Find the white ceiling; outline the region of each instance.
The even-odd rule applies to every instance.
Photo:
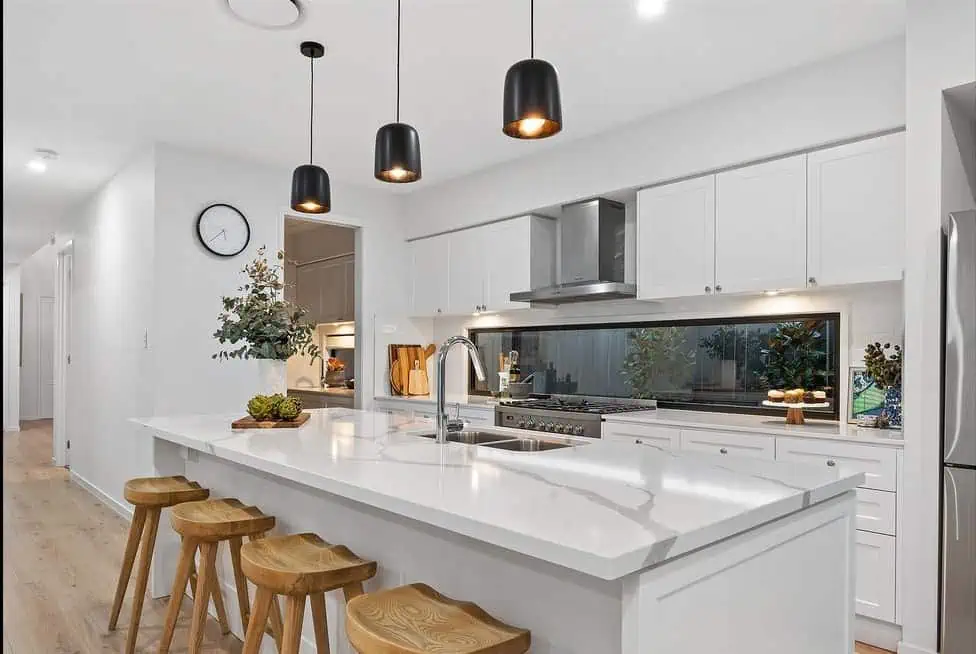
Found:
[[[223,0],[4,0],[4,259],[15,260],[42,243],[58,218],[112,175],[131,153],[156,141],[233,154],[290,167],[302,162],[307,150],[308,66],[296,49],[303,38],[325,41],[329,53],[316,66],[316,159],[336,179],[393,192],[407,192],[607,129],[656,111],[903,33],[905,0],[670,0],[666,14],[653,22],[639,19],[634,0],[536,0],[536,55],[552,62],[559,70],[565,127],[561,135],[543,142],[521,142],[503,136],[500,129],[502,82],[508,65],[528,55],[528,0],[403,0],[402,119],[420,130],[425,178],[419,184],[392,188],[372,179],[373,137],[378,126],[393,119],[395,0],[303,0],[306,16],[293,30],[261,31],[230,18]],[[29,173],[24,166],[35,148],[52,148],[62,155],[43,176]]]

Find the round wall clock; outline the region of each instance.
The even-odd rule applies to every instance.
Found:
[[[243,213],[233,206],[223,203],[215,203],[203,209],[197,217],[197,234],[200,241],[205,248],[214,254],[224,257],[232,257],[243,251],[248,245],[250,238],[250,229],[249,224]]]

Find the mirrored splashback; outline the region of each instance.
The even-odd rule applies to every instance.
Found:
[[[539,393],[658,399],[659,406],[694,409],[770,413],[760,405],[769,389],[825,390],[832,403],[830,409],[808,410],[811,415],[837,419],[838,412],[834,396],[838,385],[840,316],[836,313],[787,315],[637,323],[476,329],[469,332],[489,366],[496,369],[500,356],[517,350],[522,379],[534,372],[533,391]],[[499,376],[490,374],[487,383],[478,383],[472,373],[469,392],[484,394],[498,391]]]

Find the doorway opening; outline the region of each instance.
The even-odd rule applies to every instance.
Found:
[[[356,405],[356,340],[357,328],[356,311],[357,303],[356,256],[357,228],[289,216],[284,219],[284,298],[306,310],[306,319],[316,325],[314,338],[322,353],[321,359],[312,361],[300,356],[289,358],[287,368],[288,394],[300,398],[306,408],[344,407],[353,409]]]

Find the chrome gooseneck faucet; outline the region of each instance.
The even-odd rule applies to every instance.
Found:
[[[445,341],[439,349],[437,357],[436,416],[436,443],[446,443],[449,431],[459,431],[463,425],[449,420],[446,412],[445,401],[445,375],[447,355],[454,345],[460,344],[465,346],[471,358],[478,381],[485,381],[486,377],[484,366],[477,348],[473,342],[464,336],[453,336]]]

